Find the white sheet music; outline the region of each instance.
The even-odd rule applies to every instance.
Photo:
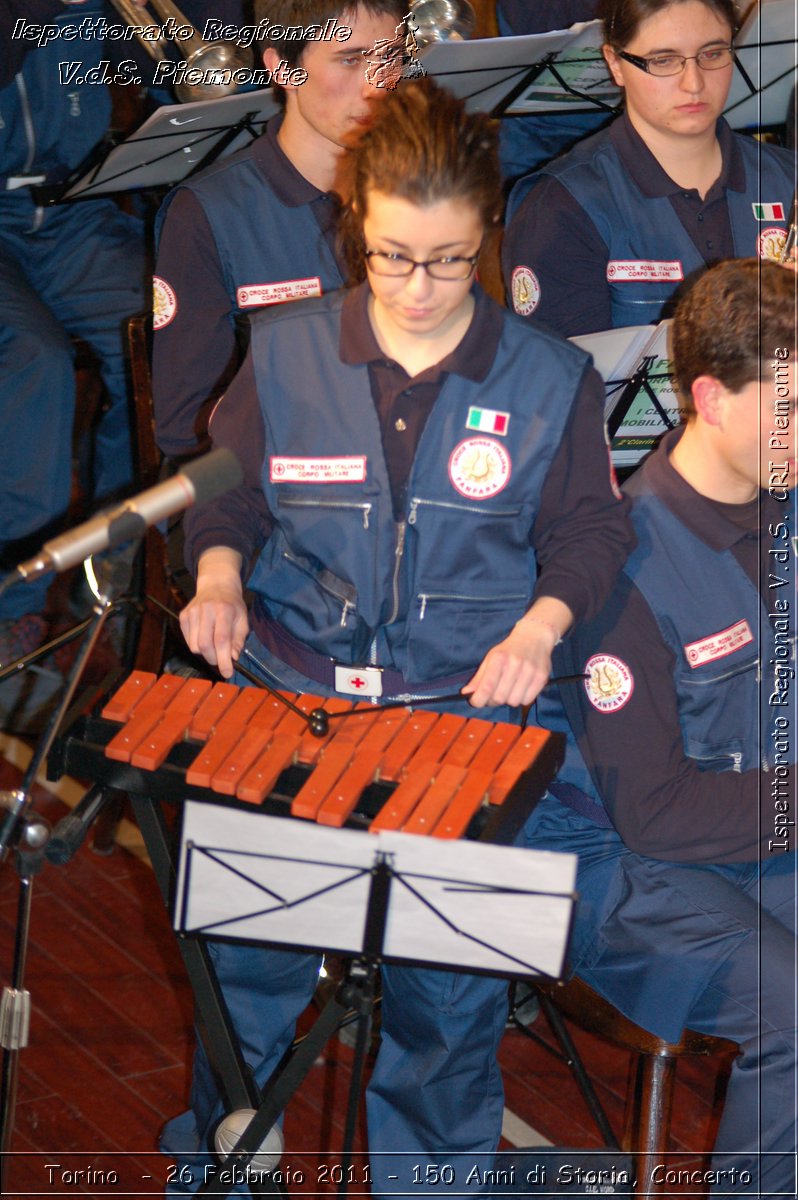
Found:
[[[374,835],[190,801],[185,804],[175,920],[177,930],[228,938],[317,948],[331,952],[356,955],[362,950],[372,868],[378,853],[388,855],[393,873],[384,950],[386,959],[479,969],[514,976],[544,972],[555,977],[561,973],[570,924],[576,869],[576,856],[463,841],[448,841],[398,833]]]
[[[250,113],[256,134],[262,132],[264,123],[280,109],[271,89],[267,88],[214,99],[160,107],[122,143],[111,150],[99,168],[88,173],[66,193],[65,199],[87,198],[126,190],[176,184],[196,168],[228,130]],[[252,133],[243,130],[223,153],[229,154],[252,141]]]

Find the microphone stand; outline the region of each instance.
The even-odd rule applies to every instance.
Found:
[[[3,1051],[0,1084],[0,1195],[8,1195],[6,1175],[14,1123],[18,1075],[18,1054],[28,1043],[31,1001],[25,986],[25,973],[34,877],[43,865],[50,835],[49,823],[31,809],[31,791],[40,768],[47,757],[106,621],[126,600],[113,601],[106,595],[100,595],[89,618],[46,647],[27,656],[0,674],[0,680],[16,669],[23,669],[51,648],[85,633],[85,639],[70,669],[61,698],[49,718],[18,788],[0,794],[0,862],[13,848],[19,884],[11,985],[4,988],[0,1002],[0,1045]]]

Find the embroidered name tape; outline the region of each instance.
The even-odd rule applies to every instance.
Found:
[[[305,298],[322,296],[321,282],[318,276],[303,279],[291,280],[267,284],[256,284],[241,286],[236,290],[238,308],[259,307]]]
[[[753,635],[747,620],[743,619],[731,627],[685,646],[684,651],[690,667],[694,668],[730,654],[753,641]]]
[[[305,483],[352,483],[365,482],[367,456],[336,457],[295,457],[274,456],[270,458],[270,482]]]
[[[682,262],[678,260],[670,261],[642,260],[612,260],[607,263],[606,276],[608,281],[654,282],[667,281],[681,281],[684,277]]]

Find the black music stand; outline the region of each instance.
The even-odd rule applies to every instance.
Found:
[[[595,21],[540,34],[435,43],[421,50],[419,59],[426,73],[465,101],[468,111],[485,111],[494,116],[515,115],[523,112],[592,111],[596,109],[615,112],[620,95],[604,65],[601,50],[601,22]],[[524,100],[531,91],[540,92],[543,99]]]
[[[541,975],[557,977],[561,972],[572,919],[576,856],[459,841],[448,842],[399,833],[363,834],[190,801],[185,804],[175,922],[178,933],[329,952],[354,957],[348,976],[286,1067],[274,1078],[251,1121],[222,1165],[243,1172],[349,1006],[358,1012],[358,1032],[344,1139],[341,1195],[345,1195],[373,1005],[375,973],[380,962],[416,963],[514,978]],[[532,879],[535,886],[508,886],[507,879]],[[215,1180],[213,1195],[228,1195],[229,1190]],[[209,1184],[199,1194],[211,1194]]]
[[[465,101],[469,111],[486,111],[497,117],[600,110],[615,112],[623,101],[606,68],[600,49],[603,39],[600,21],[577,24],[568,29],[539,34],[435,43],[423,49],[418,57],[426,72]],[[760,0],[752,5],[735,43],[735,60],[731,88],[724,113],[733,128],[784,123],[798,63],[798,43],[795,25],[795,0]]]
[[[246,145],[261,134],[266,121],[280,110],[271,88],[267,88],[211,100],[162,106],[125,140],[114,146],[104,158],[60,189],[56,202],[82,200],[122,191],[174,185],[205,168],[218,158]]]
[[[665,320],[656,325],[626,327],[574,337],[569,339],[593,356],[596,368],[604,379],[606,392],[605,419],[609,436],[613,466],[628,475],[653,448],[660,436],[680,423],[681,417],[679,398],[671,372],[669,343],[671,320]]]
[[[794,0],[760,0],[752,5],[735,40],[735,68],[724,114],[732,127],[737,129],[753,126],[783,125],[786,120],[790,95],[795,84],[798,65],[798,43]]]

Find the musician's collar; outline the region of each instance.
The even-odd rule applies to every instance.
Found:
[[[473,290],[475,306],[471,322],[459,345],[437,365],[424,372],[424,378],[432,381],[431,371],[437,376],[444,372],[458,375],[475,382],[482,382],[490,371],[497,351],[503,320],[502,310],[476,284]],[[339,349],[341,361],[349,365],[362,365],[385,361],[385,354],[380,350],[368,316],[368,302],[370,291],[366,282],[347,293],[341,312],[341,329]]]
[[[310,204],[329,194],[322,191],[302,175],[285,153],[278,141],[278,136],[284,117],[280,113],[267,122],[265,132],[253,143],[253,156],[257,165],[277,199],[286,207],[292,208]]]

